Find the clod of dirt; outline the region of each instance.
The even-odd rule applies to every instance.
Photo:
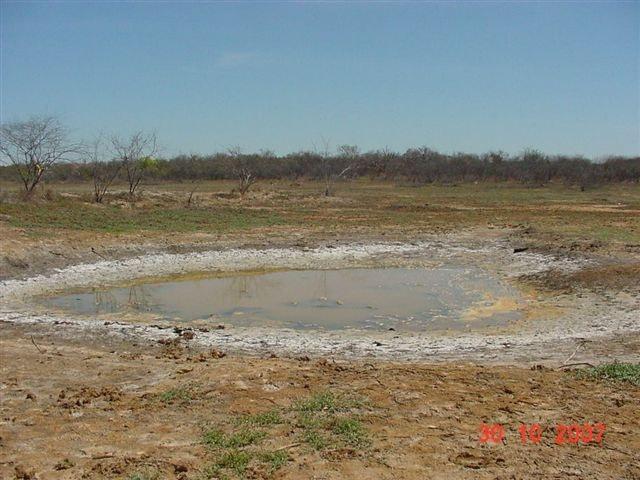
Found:
[[[214,348],[210,350],[209,355],[213,358],[218,358],[216,359],[222,358],[226,356],[226,353],[218,350]]]
[[[100,399],[109,402],[119,401],[123,394],[117,388],[105,386],[99,389],[92,387],[83,387],[77,392],[69,396],[68,400],[65,392],[61,391],[58,397],[58,403],[63,408],[68,408],[81,407],[90,403],[94,400]]]
[[[19,465],[15,467],[15,475],[16,479],[21,480],[36,480],[37,478],[36,473],[35,475],[35,470],[28,471],[23,467]]]
[[[65,470],[71,468],[75,465],[72,461],[67,458],[66,458],[54,465],[54,469],[58,471],[63,470]]]
[[[170,358],[176,360],[180,358],[184,354],[184,349],[180,343],[181,339],[180,337],[172,339],[164,339],[158,340],[159,344],[163,345],[162,353],[157,358]]]
[[[188,471],[188,467],[186,465],[180,464],[174,464],[173,467],[175,473],[183,473]]]
[[[180,334],[183,339],[188,340],[192,340],[195,336],[195,334],[191,331],[185,331]]]

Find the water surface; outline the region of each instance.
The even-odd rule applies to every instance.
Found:
[[[87,315],[126,312],[144,312],[156,315],[159,321],[166,320],[187,322],[196,320],[244,326],[269,326],[299,329],[315,329],[332,330],[349,328],[372,330],[422,331],[436,329],[466,329],[472,327],[503,324],[519,317],[517,306],[518,295],[516,290],[480,269],[449,267],[430,269],[412,269],[402,268],[287,271],[144,284],[130,287],[63,295],[45,301],[50,306]]]

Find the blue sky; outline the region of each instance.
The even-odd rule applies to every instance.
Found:
[[[77,137],[88,138],[101,132],[125,134],[137,130],[155,130],[166,153],[208,153],[239,144],[245,152],[266,148],[281,153],[310,148],[323,137],[334,146],[346,143],[359,145],[364,150],[388,147],[395,150],[424,145],[444,151],[482,152],[498,148],[513,153],[532,147],[549,152],[590,155],[640,154],[640,2],[560,3],[293,3],[13,2],[1,0],[1,79],[2,121],[15,120],[38,114],[59,115]]]

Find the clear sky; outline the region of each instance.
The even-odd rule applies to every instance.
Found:
[[[363,150],[387,147],[397,151],[424,145],[444,151],[482,152],[497,148],[514,154],[529,146],[550,153],[595,155],[640,153],[640,2],[505,3],[329,3],[39,2],[1,1],[1,120],[17,120],[36,114],[57,114],[78,138],[88,138],[101,132],[125,134],[139,129],[156,131],[165,153],[208,153],[239,144],[245,152],[268,148],[280,153],[310,148],[323,137],[333,145],[358,144]]]

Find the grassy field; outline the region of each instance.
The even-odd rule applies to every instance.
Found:
[[[258,183],[244,198],[230,193],[236,185],[232,182],[212,181],[199,184],[191,205],[186,205],[191,184],[167,184],[145,185],[136,201],[129,201],[117,185],[103,205],[91,203],[90,184],[49,184],[33,201],[19,201],[17,185],[1,185],[0,217],[5,224],[22,229],[30,236],[54,235],[66,231],[91,231],[118,234],[145,232],[152,234],[183,233],[221,233],[280,227],[309,229],[390,231],[396,229],[406,232],[432,232],[471,227],[521,227],[534,236],[564,242],[573,240],[605,243],[640,244],[640,185],[610,185],[585,191],[560,185],[532,188],[514,184],[492,184],[432,185],[417,187],[361,180],[337,185],[335,195],[322,197],[322,185],[312,182],[295,183],[280,181]]]

